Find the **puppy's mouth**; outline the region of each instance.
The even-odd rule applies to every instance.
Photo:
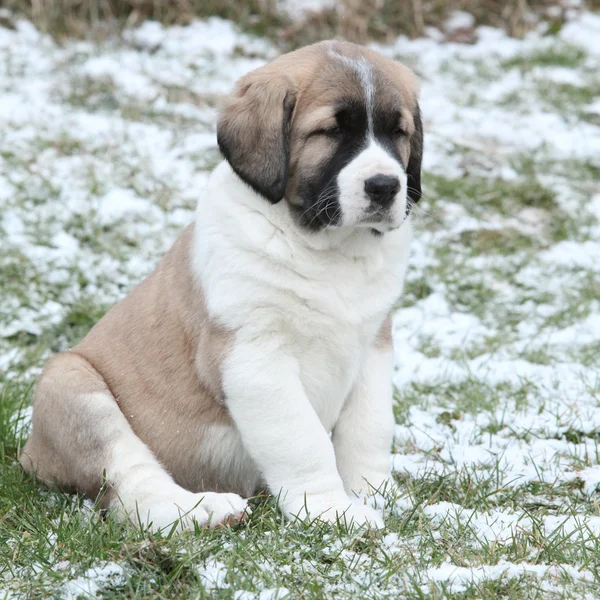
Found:
[[[370,227],[373,233],[378,236],[400,229],[408,219],[410,215],[410,208],[408,204],[406,209],[399,219],[397,215],[392,216],[388,210],[387,214],[381,215],[380,219],[376,220],[371,217],[366,218],[360,225],[363,226]]]
[[[374,230],[383,233],[397,229],[405,222],[408,212],[402,215],[402,219],[398,219],[398,215],[392,214],[391,207],[387,207],[389,208],[370,210],[361,220],[358,226],[369,227]]]
[[[366,223],[380,223],[387,222],[391,220],[391,212],[390,207],[381,208],[379,207],[369,207],[365,213],[362,221]]]

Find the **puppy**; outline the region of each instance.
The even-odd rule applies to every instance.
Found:
[[[24,468],[49,485],[86,494],[124,519],[131,518],[157,530],[172,526],[215,525],[237,519],[245,512],[247,497],[266,487],[275,495],[285,516],[381,526],[380,514],[353,499],[383,485],[389,478],[389,453],[393,435],[391,310],[401,293],[411,237],[410,207],[419,200],[423,135],[416,80],[410,70],[369,50],[348,43],[322,42],[282,56],[243,77],[223,106],[218,122],[218,144],[226,160],[216,168],[198,205],[195,223],[188,227],[155,270],[106,314],[78,345],[48,361],[35,392],[32,434],[19,459]]]

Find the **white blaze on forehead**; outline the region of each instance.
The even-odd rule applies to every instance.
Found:
[[[365,100],[367,115],[369,133],[373,134],[373,112],[375,88],[373,78],[373,70],[372,66],[364,57],[352,58],[342,55],[334,48],[330,48],[329,54],[341,62],[347,67],[355,72],[358,77],[365,96]]]

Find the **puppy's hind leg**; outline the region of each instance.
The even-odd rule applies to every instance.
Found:
[[[36,390],[31,435],[20,456],[20,461],[24,468],[49,485],[86,494],[95,499],[105,484],[100,504],[121,518],[129,518],[154,530],[169,529],[177,520],[179,529],[191,528],[193,524],[214,526],[240,517],[246,508],[246,501],[236,494],[210,493],[194,494],[177,485],[148,448],[134,432],[102,377],[90,363],[75,353],[70,352],[55,356],[48,363]]]

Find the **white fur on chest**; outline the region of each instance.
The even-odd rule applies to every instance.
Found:
[[[253,335],[257,353],[261,351],[261,341],[267,336],[278,341],[281,349],[297,359],[301,379],[307,394],[325,427],[332,428],[355,379],[366,348],[371,344],[384,318],[401,292],[411,234],[409,221],[399,229],[376,239],[368,230],[353,231],[333,230],[316,233],[302,232],[293,222],[284,201],[273,206],[252,191],[234,175],[227,164],[223,163],[213,173],[205,199],[200,201],[197,212],[194,268],[203,288],[209,315],[229,330],[242,331],[246,338]]]

